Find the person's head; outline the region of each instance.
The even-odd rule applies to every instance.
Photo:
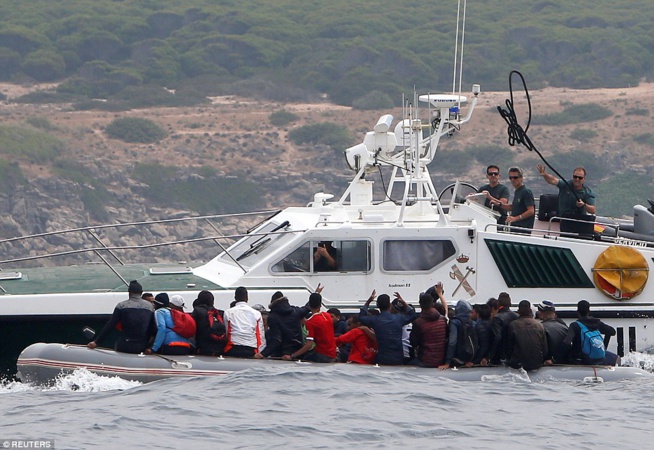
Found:
[[[141,285],[138,281],[134,280],[131,280],[129,284],[128,289],[128,293],[140,296],[143,292],[142,286]]]
[[[281,305],[289,305],[289,301],[288,298],[282,295],[281,297],[275,297],[273,294],[273,298],[270,303],[268,307],[270,309],[274,308],[272,307],[278,308],[282,308],[286,307]]]
[[[430,294],[426,293],[421,293],[419,299],[419,304],[422,310],[426,310],[430,309],[435,306],[434,305],[434,300],[432,296]]]
[[[484,320],[489,320],[491,317],[491,307],[487,304],[479,304],[475,305],[474,309],[477,313],[479,319]]]
[[[235,294],[234,296],[235,302],[247,302],[248,300],[248,293],[246,288],[242,286],[240,286],[235,290]]]
[[[504,292],[501,292],[498,297],[498,303],[499,307],[510,308],[511,306],[511,299],[508,293]]]
[[[577,307],[577,313],[579,317],[585,317],[589,315],[590,311],[590,306],[589,302],[585,300],[582,300],[578,302]]]
[[[352,315],[347,319],[348,330],[351,330],[357,328],[361,325],[359,318],[357,315]]]
[[[522,186],[523,182],[523,172],[521,168],[517,167],[511,167],[509,170],[509,178],[514,188],[517,189]]]
[[[339,309],[337,308],[331,308],[327,310],[327,312],[332,318],[333,323],[336,324],[341,318],[341,313]]]
[[[276,292],[272,294],[271,301],[271,303],[280,298],[284,297],[283,293],[280,291],[276,291]]]
[[[153,302],[154,300],[154,295],[151,293],[143,293],[141,296],[141,298],[150,302]]]
[[[180,295],[172,295],[174,296],[170,297],[170,302],[169,307],[172,308],[182,311],[184,310],[184,300],[182,296]]]
[[[389,295],[385,294],[382,294],[377,297],[376,304],[377,308],[381,311],[388,311],[391,305],[391,301]]]
[[[314,292],[309,297],[309,305],[310,309],[314,310],[320,310],[320,309],[322,305],[322,298],[321,294]]]
[[[469,317],[472,311],[472,307],[471,304],[466,300],[462,299],[457,302],[455,309],[455,317],[465,317],[465,316]]]
[[[262,315],[262,317],[265,313],[267,316],[268,312],[264,306],[260,304],[256,304],[252,306],[253,309],[260,312]]]
[[[555,310],[555,306],[553,302],[545,300],[538,304],[537,305],[538,313],[538,317],[542,320],[546,320],[555,318],[556,316]]]
[[[164,307],[168,307],[170,302],[169,297],[167,293],[158,293],[154,298],[153,304],[155,307],[155,309],[164,308]]]
[[[490,185],[493,186],[497,185],[499,183],[500,175],[500,170],[498,166],[494,165],[489,165],[486,170],[487,179],[488,179]]]
[[[585,181],[586,175],[586,171],[584,167],[578,167],[574,169],[572,182],[573,186],[576,190],[581,190]]]
[[[497,312],[499,308],[499,303],[498,299],[494,298],[490,298],[485,304],[489,306],[490,310],[491,317],[495,317],[494,316]]]
[[[206,290],[202,290],[198,295],[197,299],[198,300],[194,301],[194,305],[204,305],[210,307],[214,306],[214,297],[212,293],[210,291]]]
[[[518,313],[520,317],[533,317],[533,312],[531,307],[531,303],[527,300],[523,300],[519,302],[517,314]]]

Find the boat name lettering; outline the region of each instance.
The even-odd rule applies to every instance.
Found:
[[[615,241],[616,244],[632,246],[639,247],[646,247],[647,245],[646,243],[641,241],[625,238],[616,238]]]
[[[409,288],[411,287],[411,283],[393,283],[388,285],[389,288],[395,288],[404,287]]]

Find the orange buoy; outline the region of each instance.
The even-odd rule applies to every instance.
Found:
[[[647,261],[638,250],[632,247],[615,245],[608,248],[601,253],[597,259],[593,269],[592,268],[595,286],[606,295],[618,301],[628,300],[640,294],[647,283],[649,269]]]

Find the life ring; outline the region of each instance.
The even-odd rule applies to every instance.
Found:
[[[595,286],[603,293],[611,298],[619,301],[628,300],[640,294],[645,287],[648,277],[649,268],[646,260],[640,252],[632,247],[615,245],[608,248],[599,255],[592,270]]]

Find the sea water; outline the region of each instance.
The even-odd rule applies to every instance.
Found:
[[[587,384],[580,382],[531,382],[527,374],[492,378],[482,382],[458,382],[436,377],[436,370],[410,371],[410,377],[398,370],[344,371],[332,366],[302,367],[290,364],[288,369],[258,367],[226,376],[166,380],[145,384],[98,376],[82,370],[61,378],[51,387],[37,387],[16,382],[5,382],[0,385],[0,445],[7,448],[32,448],[45,440],[54,444],[54,448],[160,448],[169,449],[278,448],[282,449],[335,448],[462,448],[469,449],[512,448],[587,449],[619,447],[628,449],[647,448],[652,434],[651,406],[654,402],[654,379],[648,379]],[[627,358],[627,362],[652,370],[654,357],[635,353]]]

